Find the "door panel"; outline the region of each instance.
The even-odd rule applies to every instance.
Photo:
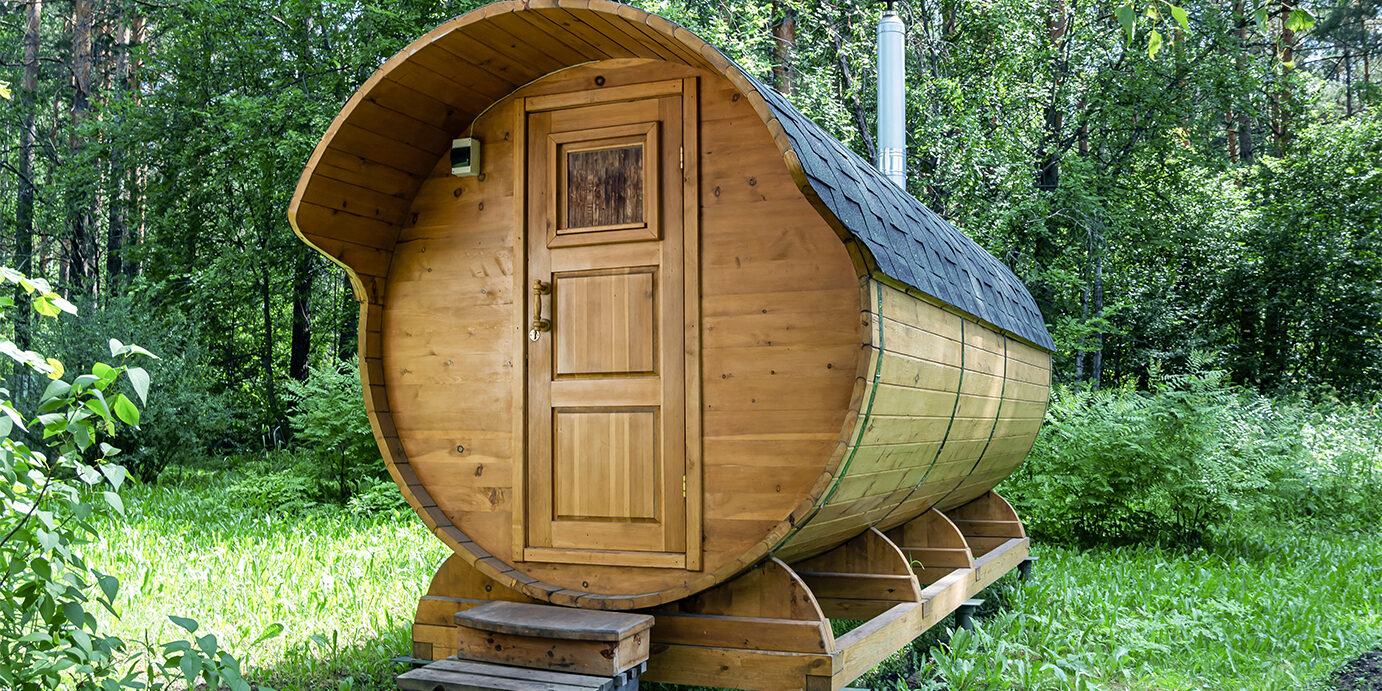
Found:
[[[654,267],[641,267],[624,273],[580,274],[555,275],[554,338],[556,352],[554,375],[656,374],[657,335],[655,327],[656,297],[654,287],[656,273]]]
[[[555,413],[554,445],[556,456],[554,520],[594,520],[607,519],[654,523],[657,519],[658,490],[660,470],[657,460],[657,410],[650,408],[639,410],[601,409],[558,409]],[[581,547],[585,545],[554,545]]]
[[[687,211],[682,153],[686,119],[683,86],[688,80],[673,91],[635,100],[522,113],[525,152],[526,270],[532,292],[525,302],[533,328],[527,342],[527,455],[521,472],[518,523],[522,560],[699,568],[699,525],[689,530],[688,515],[699,515],[699,498],[686,496],[688,458],[699,459],[699,451],[688,455],[688,386],[699,386],[699,362],[688,355],[688,308],[696,292],[695,251],[688,254]]]

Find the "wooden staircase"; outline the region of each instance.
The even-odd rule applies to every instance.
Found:
[[[399,688],[408,691],[516,691],[547,689],[554,691],[635,691],[649,655],[649,633],[654,617],[644,614],[609,612],[513,602],[495,601],[453,614],[457,638],[457,655],[402,674],[395,678]]]

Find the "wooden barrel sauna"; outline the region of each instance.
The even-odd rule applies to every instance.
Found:
[[[440,26],[385,63],[348,102],[314,150],[288,212],[299,238],[346,269],[362,304],[359,344],[366,404],[383,457],[405,496],[434,533],[480,573],[541,602],[609,609],[649,607],[682,598],[735,576],[771,555],[789,563],[820,553],[873,527],[886,531],[928,511],[959,506],[990,490],[1022,461],[1038,431],[1048,396],[1052,341],[1030,295],[1010,270],[696,35],[658,16],[603,0],[534,0],[491,4]],[[458,136],[479,140],[478,175],[452,176],[451,147]]]

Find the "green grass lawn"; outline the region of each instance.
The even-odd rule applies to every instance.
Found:
[[[1323,689],[1332,671],[1360,652],[1382,645],[1382,536],[1318,535],[1277,528],[1202,549],[1130,548],[1070,549],[1035,543],[1033,553],[1040,558],[1033,580],[1022,584],[1010,575],[988,590],[978,634],[951,637],[935,629],[855,685],[873,688],[924,688],[941,678],[949,689]],[[363,516],[330,509],[289,517],[225,505],[225,473],[201,473],[174,485],[133,487],[126,494],[127,520],[106,526],[91,554],[94,567],[121,578],[120,620],[108,624],[125,639],[157,641],[178,636],[165,614],[192,617],[239,655],[257,680],[280,689],[389,689],[395,668],[387,659],[410,651],[408,632],[415,604],[447,550],[409,513]],[[249,650],[244,646],[275,621],[285,625],[284,634]]]

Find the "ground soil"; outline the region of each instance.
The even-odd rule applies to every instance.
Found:
[[[1338,671],[1335,678],[1337,687],[1341,691],[1382,691],[1382,648],[1364,654],[1346,665]]]

